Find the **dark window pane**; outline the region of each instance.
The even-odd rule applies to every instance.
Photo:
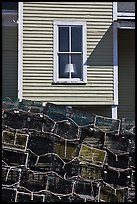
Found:
[[[76,68],[76,73],[72,74],[72,78],[81,78],[82,74],[82,55],[80,54],[73,54],[71,60],[73,61],[70,63],[75,64]]]
[[[65,65],[68,64],[69,60],[69,55],[67,54],[59,54],[59,78],[68,78],[69,76],[69,74],[67,73],[65,73]]]
[[[71,51],[76,52],[81,52],[82,50],[82,27],[80,26],[74,26],[76,27],[72,27],[71,30]]]
[[[67,27],[59,27],[59,51],[61,52],[65,52],[69,51],[69,28]]]

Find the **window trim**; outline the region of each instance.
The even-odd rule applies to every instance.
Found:
[[[54,20],[54,31],[53,36],[54,34],[53,45],[54,58],[53,65],[54,66],[53,73],[53,79],[54,83],[71,83],[76,84],[83,83],[87,83],[87,67],[86,63],[87,57],[87,43],[86,39],[87,39],[86,23],[85,21],[77,20]],[[61,25],[81,25],[82,27],[83,34],[82,36],[83,44],[82,42],[83,47],[83,51],[82,49],[83,55],[83,73],[82,80],[77,79],[79,78],[70,79],[72,80],[64,78],[60,79],[59,80],[58,73],[59,75],[58,66],[58,58],[57,56],[59,44],[58,39],[58,26]]]

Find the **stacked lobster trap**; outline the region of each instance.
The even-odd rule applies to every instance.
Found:
[[[42,104],[42,102],[38,102],[26,100],[22,100],[22,102],[14,101],[7,98],[2,102],[2,200],[5,202],[90,202],[135,202],[135,124],[128,123],[124,120],[114,119],[84,112],[75,109],[67,106],[61,106],[50,103]]]

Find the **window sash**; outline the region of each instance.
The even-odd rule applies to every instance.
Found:
[[[54,21],[54,82],[57,83],[69,83],[74,82],[86,83],[87,78],[86,67],[86,28],[86,23],[83,21]],[[79,69],[79,74],[75,75],[77,76],[72,76],[71,80],[68,76],[68,79],[66,76],[60,75],[59,64],[59,56],[61,55],[68,55],[69,57],[68,63],[72,63],[72,58],[76,58],[74,56],[78,55],[81,56],[81,62],[82,68],[81,66],[78,68],[82,70],[80,71]],[[76,28],[81,28],[81,33],[82,43],[79,47],[79,50],[77,51],[72,51],[71,46],[71,37],[70,32],[72,35],[72,29],[70,28]],[[69,29],[69,48],[67,51],[60,49],[59,36],[59,28],[62,28],[65,27]],[[81,49],[80,51],[80,47],[81,45]],[[76,48],[77,47],[73,48],[76,49]],[[81,77],[80,75],[81,73]]]

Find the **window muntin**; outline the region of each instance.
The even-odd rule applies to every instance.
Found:
[[[54,53],[54,82],[82,82],[86,83],[86,64],[85,66],[86,56],[86,27],[84,22],[59,22],[55,22],[54,45],[55,46]],[[71,72],[72,73],[68,72],[70,65],[71,67]]]

